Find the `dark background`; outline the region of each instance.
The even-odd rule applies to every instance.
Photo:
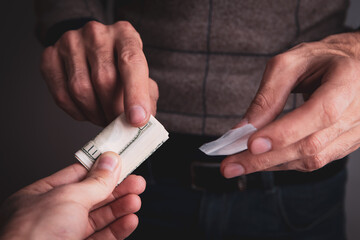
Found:
[[[0,54],[0,152],[0,202],[13,192],[74,162],[73,153],[94,136],[101,129],[88,123],[74,121],[55,105],[40,75],[39,65],[42,48],[34,36],[34,29],[35,19],[33,13],[32,0],[22,1],[3,1],[0,15],[1,21]],[[358,173],[360,169],[360,150],[350,155],[349,176],[346,199],[347,221],[349,239],[358,239],[360,235],[359,223],[360,219],[360,191],[359,187],[360,177]],[[354,27],[360,26],[360,0],[352,0],[347,20],[347,25]]]

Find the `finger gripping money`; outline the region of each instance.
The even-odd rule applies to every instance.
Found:
[[[123,114],[118,117],[99,133],[94,139],[90,141],[74,154],[75,156],[81,164],[85,166],[89,170],[99,156],[104,152],[111,151],[118,153],[121,157],[122,165],[121,173],[119,183],[121,182],[143,162],[158,148],[168,139],[168,133],[161,123],[156,120],[152,115],[148,123],[141,127],[134,127],[127,123],[125,114]]]

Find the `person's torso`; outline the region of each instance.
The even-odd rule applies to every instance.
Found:
[[[158,83],[160,94],[157,117],[170,131],[195,134],[219,135],[235,125],[239,121],[249,105],[257,90],[267,61],[273,56],[284,51],[300,42],[318,40],[326,36],[343,31],[343,24],[349,0],[278,0],[274,1],[260,0],[173,0],[166,1],[156,0],[149,1],[143,0],[124,1],[117,0],[116,5],[116,20],[126,20],[131,22],[140,34],[144,43],[144,49],[150,69],[150,76]],[[284,110],[288,110],[294,107],[294,97],[290,97]]]

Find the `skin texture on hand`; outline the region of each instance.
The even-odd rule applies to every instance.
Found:
[[[114,153],[108,152],[101,155],[89,173],[84,167],[79,164],[72,165],[50,176],[40,180],[22,189],[7,199],[0,210],[1,230],[0,239],[8,240],[17,239],[34,239],[38,240],[47,239],[59,240],[70,239],[124,239],[132,233],[138,224],[138,218],[134,213],[139,210],[141,203],[139,196],[145,189],[145,180],[139,176],[131,175],[115,188],[120,175],[121,166],[119,156]]]
[[[332,161],[339,159],[356,150],[360,145],[360,44],[360,33],[356,32],[330,36],[321,41],[301,44],[280,55],[276,56],[268,62],[260,87],[243,120],[237,127],[247,122],[252,124],[260,130],[251,136],[248,142],[248,151],[229,156],[222,162],[221,169],[223,175],[228,178],[259,171],[295,170],[308,172],[318,169]],[[290,92],[302,93],[306,98],[305,104],[277,119],[283,109]]]
[[[76,120],[86,120],[98,125],[105,126],[124,111],[130,124],[138,127],[144,125],[149,120],[150,114],[155,115],[158,96],[157,84],[149,76],[149,71],[146,59],[142,49],[142,42],[140,36],[130,23],[122,21],[107,26],[92,20],[80,29],[66,32],[54,45],[45,49],[42,56],[41,65],[41,72],[57,105]]]

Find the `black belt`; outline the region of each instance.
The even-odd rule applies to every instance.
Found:
[[[142,175],[149,181],[180,184],[194,189],[217,192],[240,191],[259,188],[264,188],[264,175],[270,174],[265,172],[258,172],[230,179],[224,178],[219,171],[220,163],[224,157],[212,157],[204,154],[197,148],[203,144],[217,138],[215,137],[170,133],[170,139],[147,160],[135,173]],[[312,183],[328,179],[343,170],[346,165],[347,157],[333,162],[318,170],[311,172],[285,171],[277,171],[272,173],[273,184],[278,186],[302,184]]]

